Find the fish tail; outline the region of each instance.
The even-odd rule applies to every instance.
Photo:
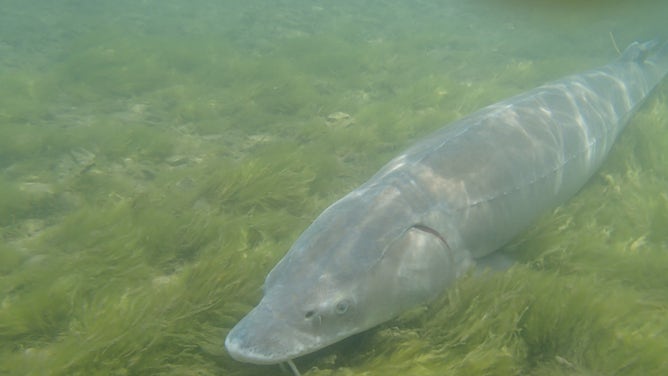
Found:
[[[625,49],[619,59],[619,61],[627,63],[637,63],[645,66],[647,74],[652,76],[657,84],[668,72],[668,41],[661,42],[658,38],[643,42],[633,42]]]
[[[649,58],[655,55],[660,43],[658,39],[648,40],[650,41],[640,42],[636,41],[630,44],[622,53],[619,59],[626,62],[636,62],[640,63],[645,61]]]
[[[646,58],[645,62],[653,65],[656,70],[662,77],[668,74],[668,41],[664,41],[662,44],[657,42],[657,46],[654,47],[652,52]]]

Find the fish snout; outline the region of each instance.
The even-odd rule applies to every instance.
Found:
[[[232,358],[242,362],[257,364],[275,364],[285,362],[312,351],[313,347],[318,347],[318,338],[299,330],[277,316],[274,312],[260,304],[247,314],[228,334],[225,340],[225,347]]]

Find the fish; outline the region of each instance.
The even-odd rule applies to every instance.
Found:
[[[418,142],[390,161],[366,182],[328,207],[305,230],[266,277],[260,302],[228,332],[225,343],[228,354],[238,361],[256,364],[288,364],[295,374],[299,374],[293,360],[390,320],[410,309],[429,302],[441,295],[463,275],[528,227],[543,213],[562,204],[578,192],[604,161],[617,137],[639,107],[668,73],[668,42],[651,41],[631,43],[616,59],[604,66],[560,79],[483,108],[444,127]]]

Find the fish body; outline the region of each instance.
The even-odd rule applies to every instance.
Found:
[[[668,44],[652,41],[631,44],[618,59],[602,67],[558,80],[484,108],[437,131],[393,159],[368,181],[327,208],[304,232],[265,279],[263,299],[228,334],[225,345],[230,355],[240,361],[263,364],[287,362],[393,318],[402,312],[439,296],[480,259],[496,251],[533,222],[540,214],[564,202],[582,187],[603,162],[615,140],[635,111],[668,71]]]

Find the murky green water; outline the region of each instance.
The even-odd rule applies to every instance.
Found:
[[[4,0],[0,2],[0,375],[281,375],[279,367],[245,365],[230,359],[223,349],[224,334],[260,299],[263,277],[322,208],[367,179],[379,167],[419,137],[481,107],[559,77],[604,64],[631,41],[667,37],[668,1],[589,1],[585,7],[574,1],[298,1],[30,1]],[[507,248],[520,261],[511,271],[486,278],[467,278],[439,302],[295,362],[306,375],[592,375],[662,375],[668,372],[668,137],[668,83],[663,83],[632,121],[601,170],[572,201],[546,216]]]

